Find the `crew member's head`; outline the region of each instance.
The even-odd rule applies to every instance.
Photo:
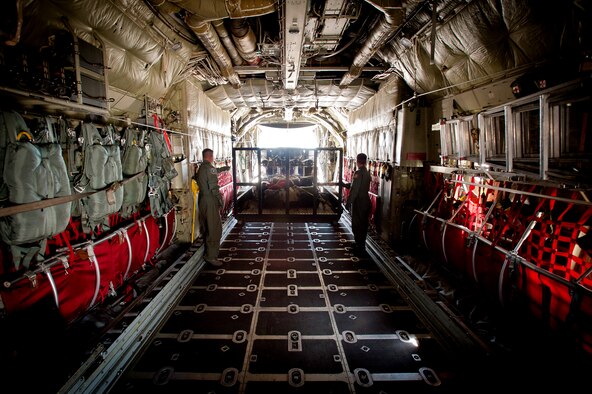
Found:
[[[363,166],[365,166],[367,162],[367,155],[363,153],[359,153],[356,158],[357,164],[358,167]]]
[[[203,160],[212,163],[214,160],[213,150],[208,148],[202,150],[202,156]]]

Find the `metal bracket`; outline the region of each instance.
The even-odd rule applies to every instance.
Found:
[[[476,239],[476,235],[474,232],[470,232],[466,240],[465,245],[467,248],[471,248],[473,245]]]
[[[70,267],[68,260],[69,259],[65,256],[60,256],[59,259],[61,261],[65,271],[65,275],[67,275],[69,274],[68,270]]]
[[[300,332],[298,331],[292,331],[288,332],[288,352],[298,352],[302,351],[302,336]]]
[[[511,251],[509,255],[507,256],[508,264],[508,274],[513,284],[513,280],[516,279],[516,271],[518,260],[518,256],[516,252],[515,251]]]
[[[109,284],[109,295],[113,297],[114,297],[118,294],[117,293],[115,289],[114,285],[112,281],[110,281]]]
[[[37,287],[38,283],[37,278],[37,274],[33,272],[29,271],[28,271],[23,274],[30,280],[30,281],[33,288]]]

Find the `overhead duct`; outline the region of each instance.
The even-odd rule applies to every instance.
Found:
[[[186,22],[191,29],[193,30],[220,68],[222,74],[236,90],[240,87],[240,79],[233,67],[232,61],[226,50],[222,44],[216,31],[210,22],[205,22],[192,15],[187,17],[186,18]]]
[[[216,31],[222,43],[226,49],[234,65],[239,66],[244,63],[243,57],[239,53],[232,40],[225,26],[223,20],[212,21],[212,24]]]
[[[344,87],[350,85],[361,73],[363,68],[378,49],[380,49],[392,36],[404,18],[404,12],[401,0],[365,0],[370,4],[383,13],[383,17],[374,28],[353,61],[348,72],[343,76],[339,86]]]
[[[259,16],[271,13],[276,11],[276,0],[214,0],[208,1],[178,0],[149,0],[154,6],[166,12],[177,12],[184,9],[186,13],[185,20],[189,27],[193,30],[220,68],[223,75],[233,87],[238,88],[241,82],[238,75],[233,68],[233,62],[238,65],[242,63],[233,50],[234,47],[244,59],[251,64],[255,64],[259,61],[256,57],[256,39],[251,30],[236,40],[236,47],[232,46],[230,40],[224,36],[226,29],[222,30],[224,26],[215,22],[227,18],[232,19]],[[216,23],[216,28],[210,23]]]
[[[182,9],[178,5],[174,4],[171,2],[164,0],[149,0],[149,2],[161,12],[169,14],[178,12]]]
[[[211,21],[228,17],[232,19],[250,17],[260,16],[271,13],[276,11],[276,0],[214,0],[206,1],[184,0],[171,0],[170,2],[188,11],[197,17],[205,21]],[[164,0],[150,0],[154,3],[162,3]]]
[[[247,20],[243,18],[239,19],[232,19],[230,23],[230,29],[237,49],[243,59],[251,65],[256,65],[260,62],[260,58],[257,53],[256,37]]]

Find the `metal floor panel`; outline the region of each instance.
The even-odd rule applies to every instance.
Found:
[[[111,392],[131,393],[142,392],[240,393],[358,393],[444,392],[452,386],[456,372],[448,361],[448,356],[405,299],[368,255],[357,256],[352,253],[353,235],[343,223],[247,223],[236,224],[222,244],[220,258],[225,264],[218,269],[205,266],[142,353],[121,377]]]

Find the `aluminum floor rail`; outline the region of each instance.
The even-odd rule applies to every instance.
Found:
[[[468,356],[472,357],[484,355],[487,350],[482,342],[464,326],[460,325],[453,317],[426,294],[408,274],[405,270],[401,268],[401,263],[392,258],[372,237],[368,236],[366,243],[367,249],[371,257],[391,282],[397,286],[397,290],[401,293],[413,308],[423,322],[430,330],[438,341],[455,359],[462,360]],[[351,228],[351,217],[344,212],[341,219]]]
[[[57,393],[106,393],[112,388],[127,366],[141,351],[158,327],[185,292],[205,265],[203,258],[204,248],[200,246],[166,285],[142,311],[117,339],[100,355],[101,360],[88,360]],[[235,218],[229,218],[223,225],[222,240],[225,239],[237,222]],[[186,257],[184,253],[171,267],[183,262]],[[101,363],[88,376],[90,365]]]

